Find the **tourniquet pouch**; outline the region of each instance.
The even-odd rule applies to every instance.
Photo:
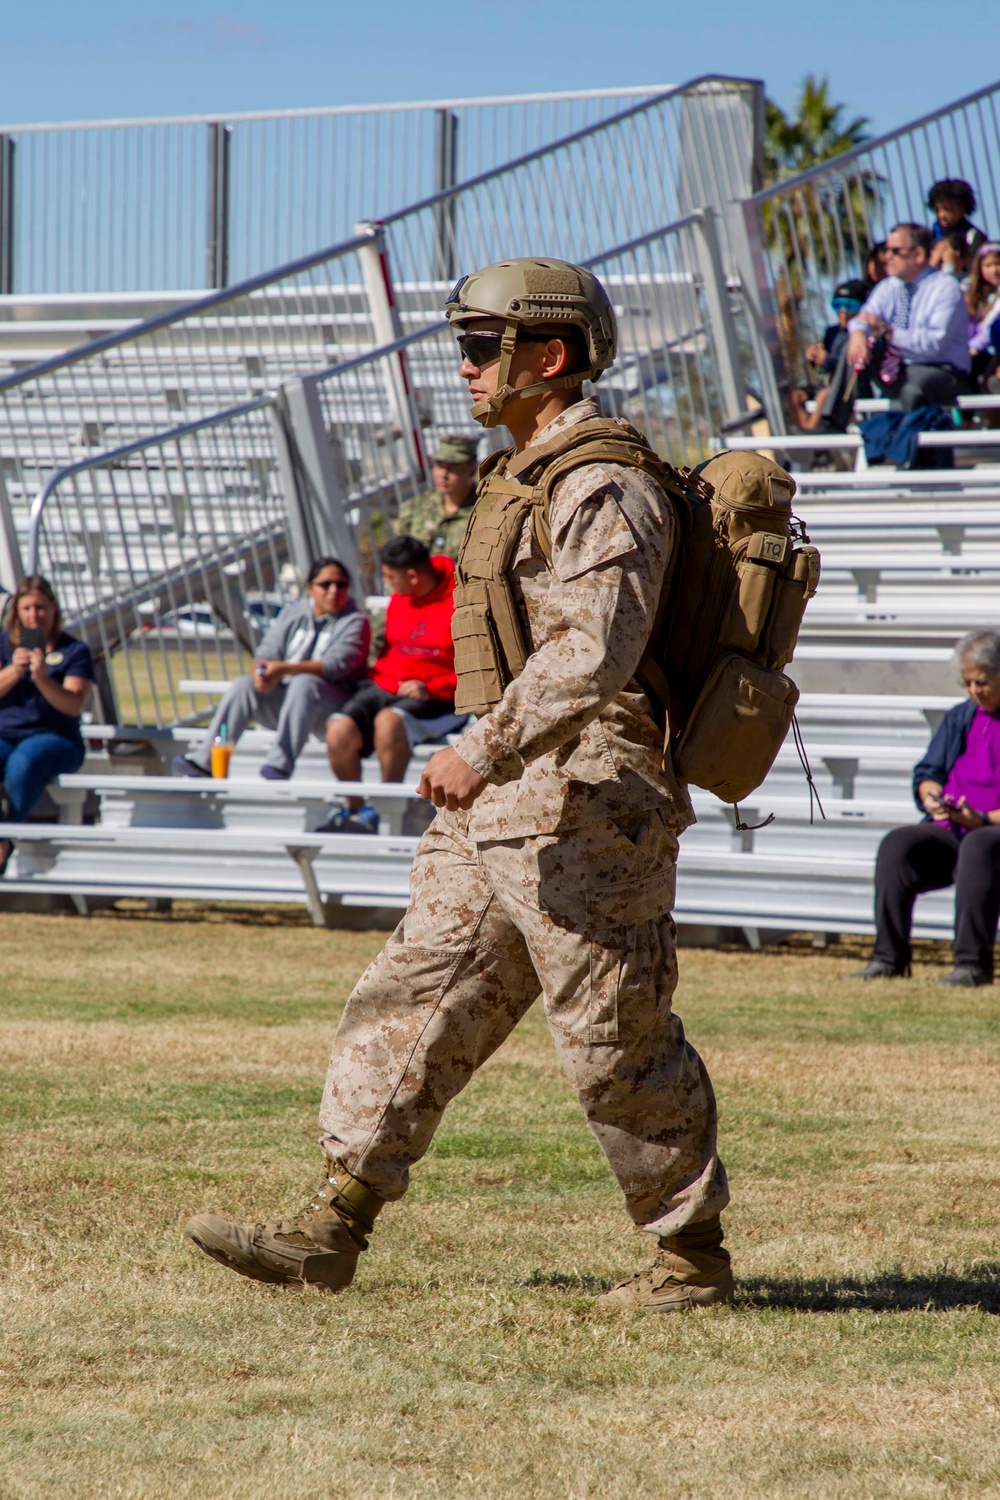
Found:
[[[734,803],[751,794],[764,781],[784,740],[799,694],[794,682],[779,671],[755,665],[734,653],[723,656],[709,677],[693,709],[673,759],[679,778],[709,790],[725,802]]]
[[[819,579],[820,567],[819,553],[815,547],[806,546],[794,551],[788,571],[776,577],[770,615],[761,638],[761,653],[772,667],[782,667],[791,661],[807,601],[815,594]]]

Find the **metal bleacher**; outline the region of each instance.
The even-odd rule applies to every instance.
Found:
[[[760,85],[714,77],[640,98],[477,172],[437,175],[436,190],[408,207],[404,196],[321,252],[297,244],[298,259],[206,292],[72,288],[0,294],[0,582],[30,564],[54,577],[70,626],[88,637],[103,666],[86,766],[50,789],[60,821],[12,827],[18,848],[0,890],[0,903],[69,897],[79,910],[122,897],[305,904],[314,923],[388,919],[405,904],[414,845],[429,811],[415,794],[425,746],[399,786],[381,786],[370,762],[361,787],[382,815],[377,838],[317,835],[336,791],[318,741],[307,747],[289,783],[265,783],[257,774],[269,737],[252,730],[240,741],[227,782],[190,782],[168,774],[172,755],[200,731],[220,682],[241,671],[259,631],[253,599],[281,599],[317,551],[337,552],[370,588],[378,542],[400,502],[426,485],[426,454],[440,432],[469,425],[440,308],[457,271],[492,258],[499,227],[509,254],[551,251],[592,265],[610,287],[621,322],[621,359],[601,388],[606,410],[631,418],[674,463],[698,462],[718,445],[774,451],[797,475],[797,510],[823,555],[822,587],[809,608],[792,671],[803,689],[798,718],[825,819],[814,806],[794,745],[785,745],[763,787],[744,805],[740,829],[733,810],[696,789],[697,823],[682,838],[676,920],[704,931],[741,929],[753,945],[769,932],[869,932],[873,857],[885,830],[914,818],[910,771],[947,706],[958,699],[949,657],[960,634],[995,622],[1000,572],[1000,441],[982,399],[960,401],[955,433],[922,435],[921,448],[955,448],[955,469],[865,468],[859,436],[787,435],[781,398],[833,282],[854,271],[863,247],[852,205],[867,204],[866,239],[879,239],[885,209],[865,190],[839,209],[842,173],[877,171],[895,217],[918,217],[922,175],[974,175],[919,122],[904,169],[879,143],[809,173],[808,214],[834,214],[823,252],[773,233],[775,201],[797,203],[804,183],[757,191]],[[947,935],[952,897],[945,891],[920,900],[917,934]],[[171,618],[207,601],[219,625],[210,638],[183,635]],[[966,100],[939,115],[962,123],[973,156],[984,147]],[[656,163],[637,180],[619,170],[623,160]],[[580,213],[579,184],[589,183],[594,209]],[[986,222],[1000,223],[1000,203],[984,204]],[[775,313],[791,306],[794,329]]]

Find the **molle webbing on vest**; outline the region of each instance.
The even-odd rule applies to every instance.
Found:
[[[577,468],[594,463],[612,463],[645,471],[665,489],[678,491],[679,479],[627,422],[596,417],[571,426],[546,443],[516,455],[509,449],[490,456],[482,466],[477,499],[458,565],[453,635],[457,681],[455,712],[485,714],[498,702],[506,685],[522,671],[532,646],[525,639],[508,574],[527,514],[532,513],[536,540],[545,559],[551,561],[549,506],[554,485]],[[505,466],[510,478],[499,476]]]

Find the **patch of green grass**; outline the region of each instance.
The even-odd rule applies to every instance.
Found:
[[[842,983],[861,946],[758,954],[683,951],[678,1008],[712,1070],[735,1201],[725,1219],[739,1284],[736,1306],[687,1317],[626,1319],[592,1312],[594,1295],[648,1261],[653,1245],[628,1227],[615,1186],[559,1069],[538,1007],[452,1106],[405,1200],[382,1214],[353,1288],[341,1297],[289,1292],[237,1279],[192,1250],[181,1236],[185,1218],[202,1207],[259,1219],[302,1206],[318,1181],[315,1116],[332,1032],[347,991],[383,935],[322,933],[275,913],[199,912],[146,917],[109,914],[88,920],[0,916],[0,1105],[6,1205],[0,1220],[0,1480],[1,1500],[95,1497],[391,1497],[412,1500],[633,1500],[633,1496],[876,1497],[1000,1494],[997,1369],[1000,1310],[996,1007],[991,991],[934,991],[944,955],[928,944],[917,981],[866,987]]]

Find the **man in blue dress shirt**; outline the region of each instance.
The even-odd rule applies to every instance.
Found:
[[[850,420],[857,371],[864,369],[886,395],[899,399],[904,411],[931,404],[948,404],[967,389],[971,364],[968,346],[968,311],[957,279],[930,268],[929,261],[933,242],[931,231],[915,223],[900,223],[888,233],[885,249],[888,276],[875,286],[861,310],[849,323],[850,338],[832,382],[823,413],[833,428],[845,430]]]

